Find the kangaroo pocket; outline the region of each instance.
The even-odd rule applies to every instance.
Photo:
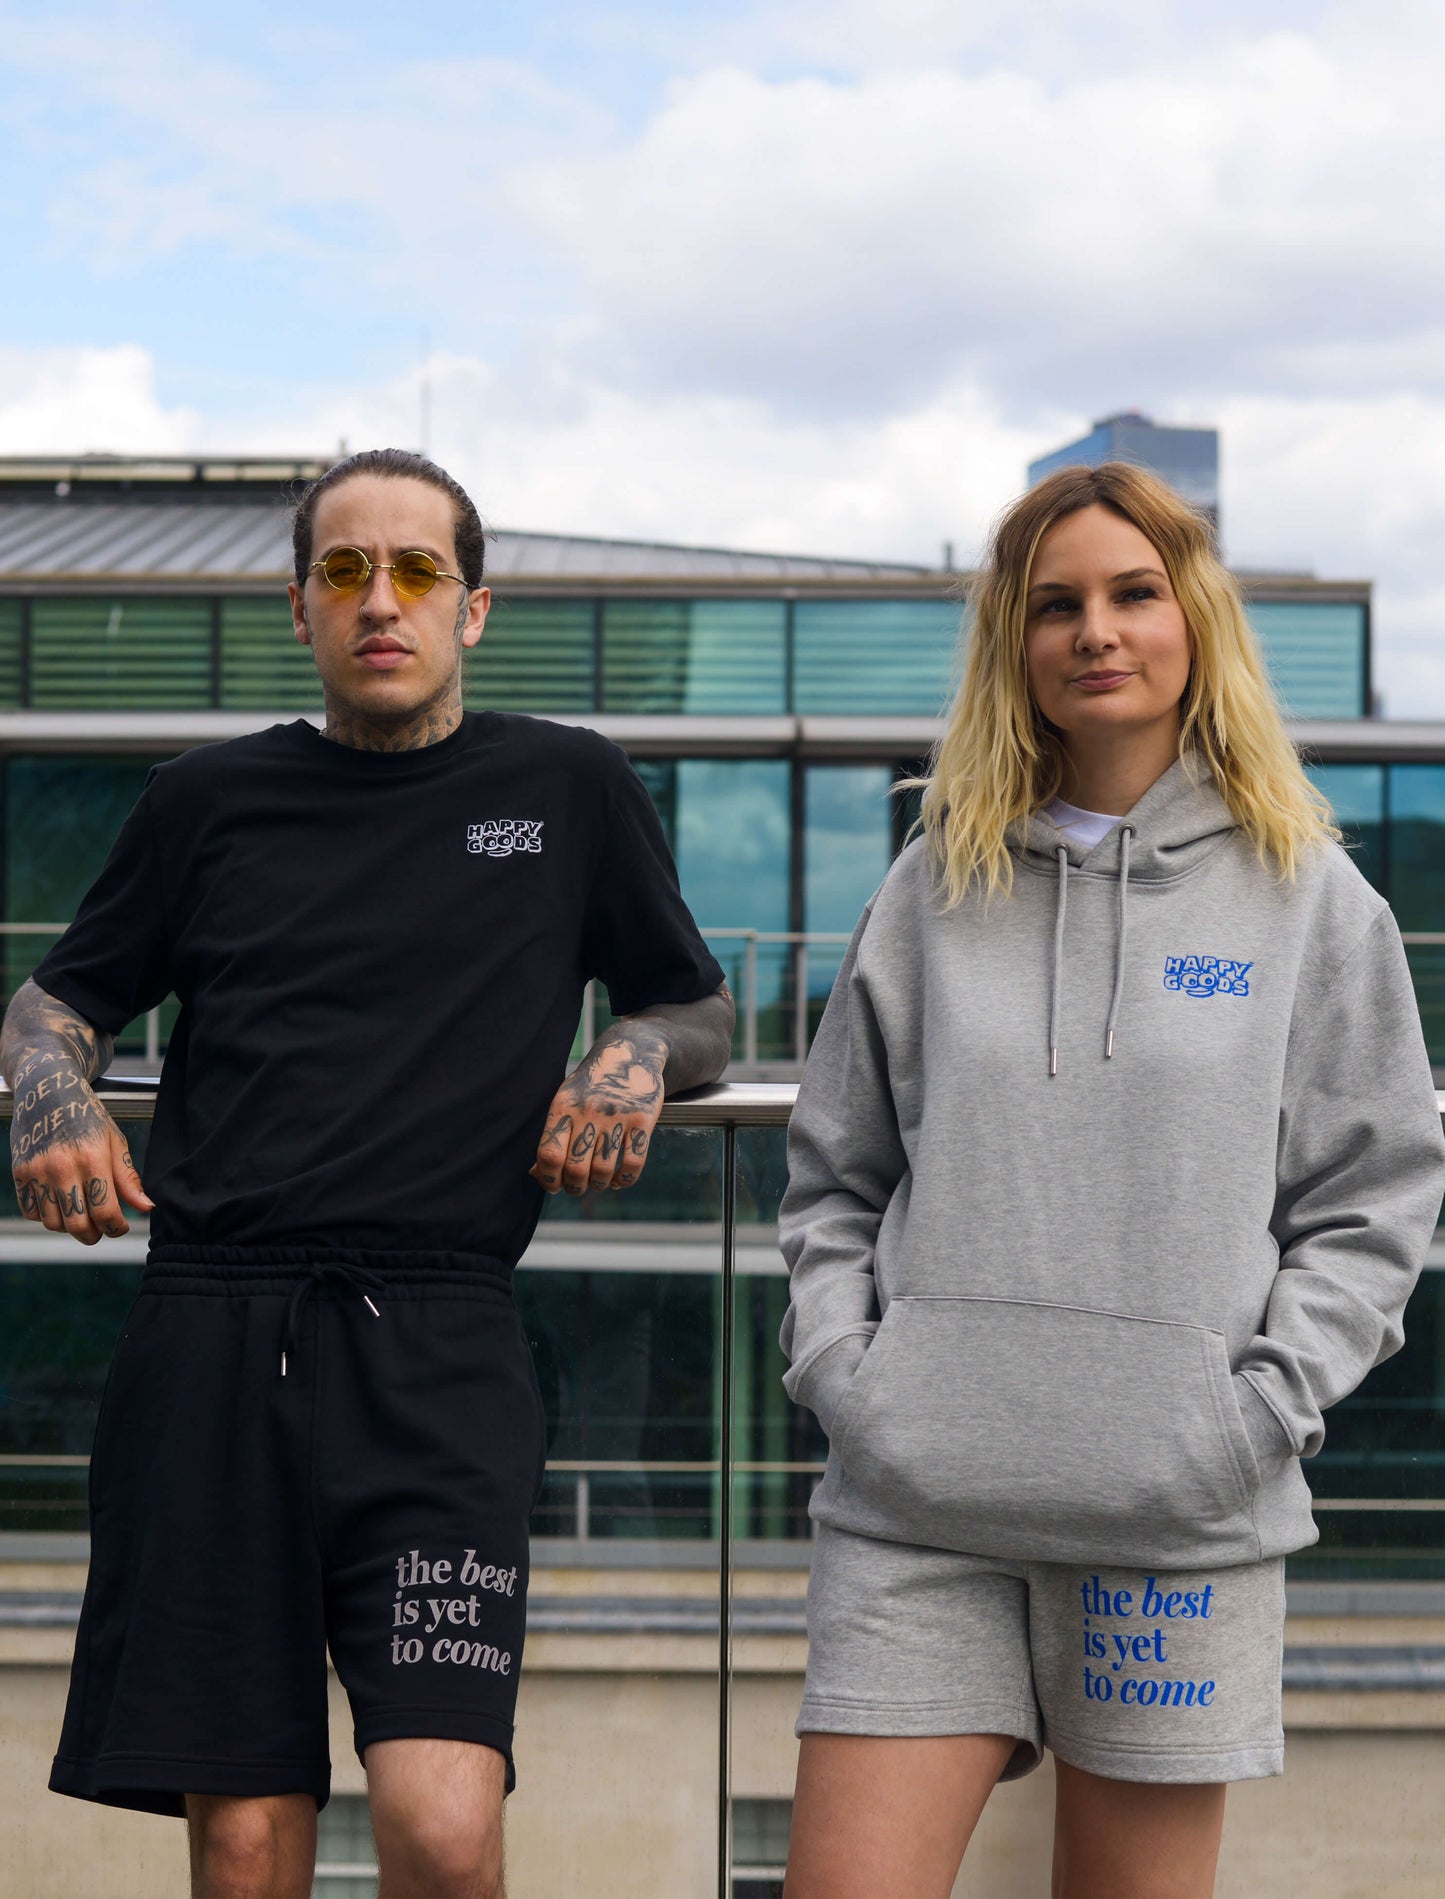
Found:
[[[896,1297],[838,1409],[833,1438],[843,1480],[836,1520],[863,1531],[942,1547],[1033,1560],[1195,1564],[1255,1560],[1259,1551],[1249,1506],[1260,1477],[1236,1401],[1223,1336],[1209,1328],[1068,1306],[971,1297]]]

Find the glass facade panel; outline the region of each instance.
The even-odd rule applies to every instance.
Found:
[[[323,704],[321,685],[311,649],[297,641],[289,604],[284,595],[271,598],[231,598],[221,602],[221,704],[228,708],[285,711],[319,710]]]
[[[786,760],[684,760],[672,767],[673,843],[683,895],[740,1002],[747,995],[750,965],[745,940],[715,935],[713,931],[747,929],[774,934],[789,929],[791,858],[791,768]],[[765,1060],[791,1050],[790,1011],[792,956],[787,944],[761,944],[753,951],[760,1055]]]
[[[711,599],[679,600],[614,599],[603,605],[603,709],[610,711],[686,714],[767,714],[786,710],[785,652],[786,606],[781,600]]]
[[[1366,608],[1357,602],[1247,602],[1248,614],[1262,645],[1272,682],[1288,716],[1303,719],[1351,719],[1366,716]]]
[[[936,715],[950,697],[962,608],[954,599],[800,600],[795,604],[793,710],[802,714],[855,714]]]
[[[1402,931],[1445,931],[1445,765],[1402,764],[1389,767],[1389,817],[1390,901]]]
[[[22,705],[23,669],[23,642],[25,607],[21,600],[0,598],[0,708],[14,708]]]
[[[496,600],[488,616],[481,641],[463,653],[463,702],[469,707],[530,712],[585,711],[595,707],[594,602],[587,598]]]
[[[1388,808],[1389,881],[1387,894],[1402,932],[1445,933],[1445,765],[1402,764],[1389,767]],[[1430,1057],[1435,1066],[1445,1066],[1445,945],[1406,944]]]
[[[212,610],[211,600],[195,598],[39,598],[32,604],[31,704],[40,709],[193,709],[211,706],[213,699]]]
[[[827,766],[808,766],[805,780],[804,927],[807,932],[851,933],[866,904],[888,871],[893,852],[892,770],[887,766]],[[816,1027],[846,949],[846,944],[812,944],[808,948],[807,989],[811,1030]]]
[[[128,758],[39,756],[9,758],[4,766],[4,918],[7,923],[67,923],[104,862],[120,826],[142,790],[151,760]],[[5,994],[7,999],[30,974],[54,936],[5,935]]]
[[[892,770],[886,765],[827,766],[809,766],[806,773],[804,926],[807,931],[850,932],[891,864],[893,835]]]
[[[1385,823],[1385,767],[1372,764],[1308,765],[1308,775],[1330,804],[1345,845],[1362,874],[1383,895],[1386,891],[1387,859]]]

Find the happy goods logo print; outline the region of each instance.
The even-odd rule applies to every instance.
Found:
[[[467,826],[467,848],[470,853],[488,855],[495,858],[507,857],[516,852],[540,854],[542,848],[541,835],[544,820],[489,820]]]
[[[1250,992],[1247,976],[1254,963],[1196,955],[1167,956],[1163,981],[1166,989],[1184,993],[1192,997],[1203,998],[1219,995],[1248,996]]]

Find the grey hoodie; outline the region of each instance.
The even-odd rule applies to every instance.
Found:
[[[832,1443],[811,1513],[822,1522],[874,1536],[1015,1559],[1199,1567],[1249,1563],[1306,1546],[1317,1537],[1299,1459],[1320,1450],[1324,1411],[1402,1344],[1402,1319],[1445,1189],[1445,1145],[1404,953],[1390,911],[1336,846],[1313,854],[1290,885],[1264,869],[1215,790],[1178,763],[1086,854],[1038,815],[1018,843],[1013,894],[943,909],[922,840],[903,851],[857,928],[807,1065],[789,1138],[790,1182],[779,1219],[792,1293],[782,1332],[789,1395],[814,1410]]]

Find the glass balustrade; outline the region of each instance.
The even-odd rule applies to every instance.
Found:
[[[510,1880],[518,1894],[585,1891],[593,1899],[762,1899],[780,1893],[797,1748],[793,1732],[806,1654],[807,1506],[827,1449],[815,1420],[785,1399],[778,1336],[788,1288],[775,1237],[791,1085],[727,1085],[669,1105],[643,1182],[629,1194],[551,1200],[515,1282],[548,1413],[548,1470],[533,1526],[531,1613],[519,1716],[519,1789],[508,1814]],[[1291,1617],[1286,1650],[1290,1768],[1283,1781],[1247,1785],[1233,1797],[1219,1892],[1254,1892],[1258,1855],[1298,1855],[1299,1881],[1320,1899],[1362,1889],[1425,1893],[1426,1885],[1333,1885],[1299,1815],[1300,1787],[1320,1787],[1318,1826],[1337,1826],[1329,1787],[1386,1856],[1406,1852],[1380,1819],[1401,1783],[1420,1801],[1442,1761],[1439,1698],[1445,1687],[1445,1248],[1437,1248],[1410,1308],[1407,1347],[1331,1413],[1329,1445],[1311,1467],[1322,1540],[1290,1563]],[[0,1669],[22,1659],[24,1631],[71,1628],[83,1573],[87,1453],[110,1353],[143,1267],[144,1233],[86,1250],[12,1217],[0,1222]],[[997,1899],[1048,1890],[1048,1768],[994,1796],[955,1892]],[[316,1893],[375,1893],[363,1789],[343,1719],[332,1745],[338,1776]],[[105,1090],[143,1169],[152,1090],[139,1083]],[[129,1845],[102,1808],[73,1815],[121,1868]],[[48,1754],[54,1735],[42,1725],[20,1745]],[[1363,1764],[1345,1771],[1352,1736]]]

